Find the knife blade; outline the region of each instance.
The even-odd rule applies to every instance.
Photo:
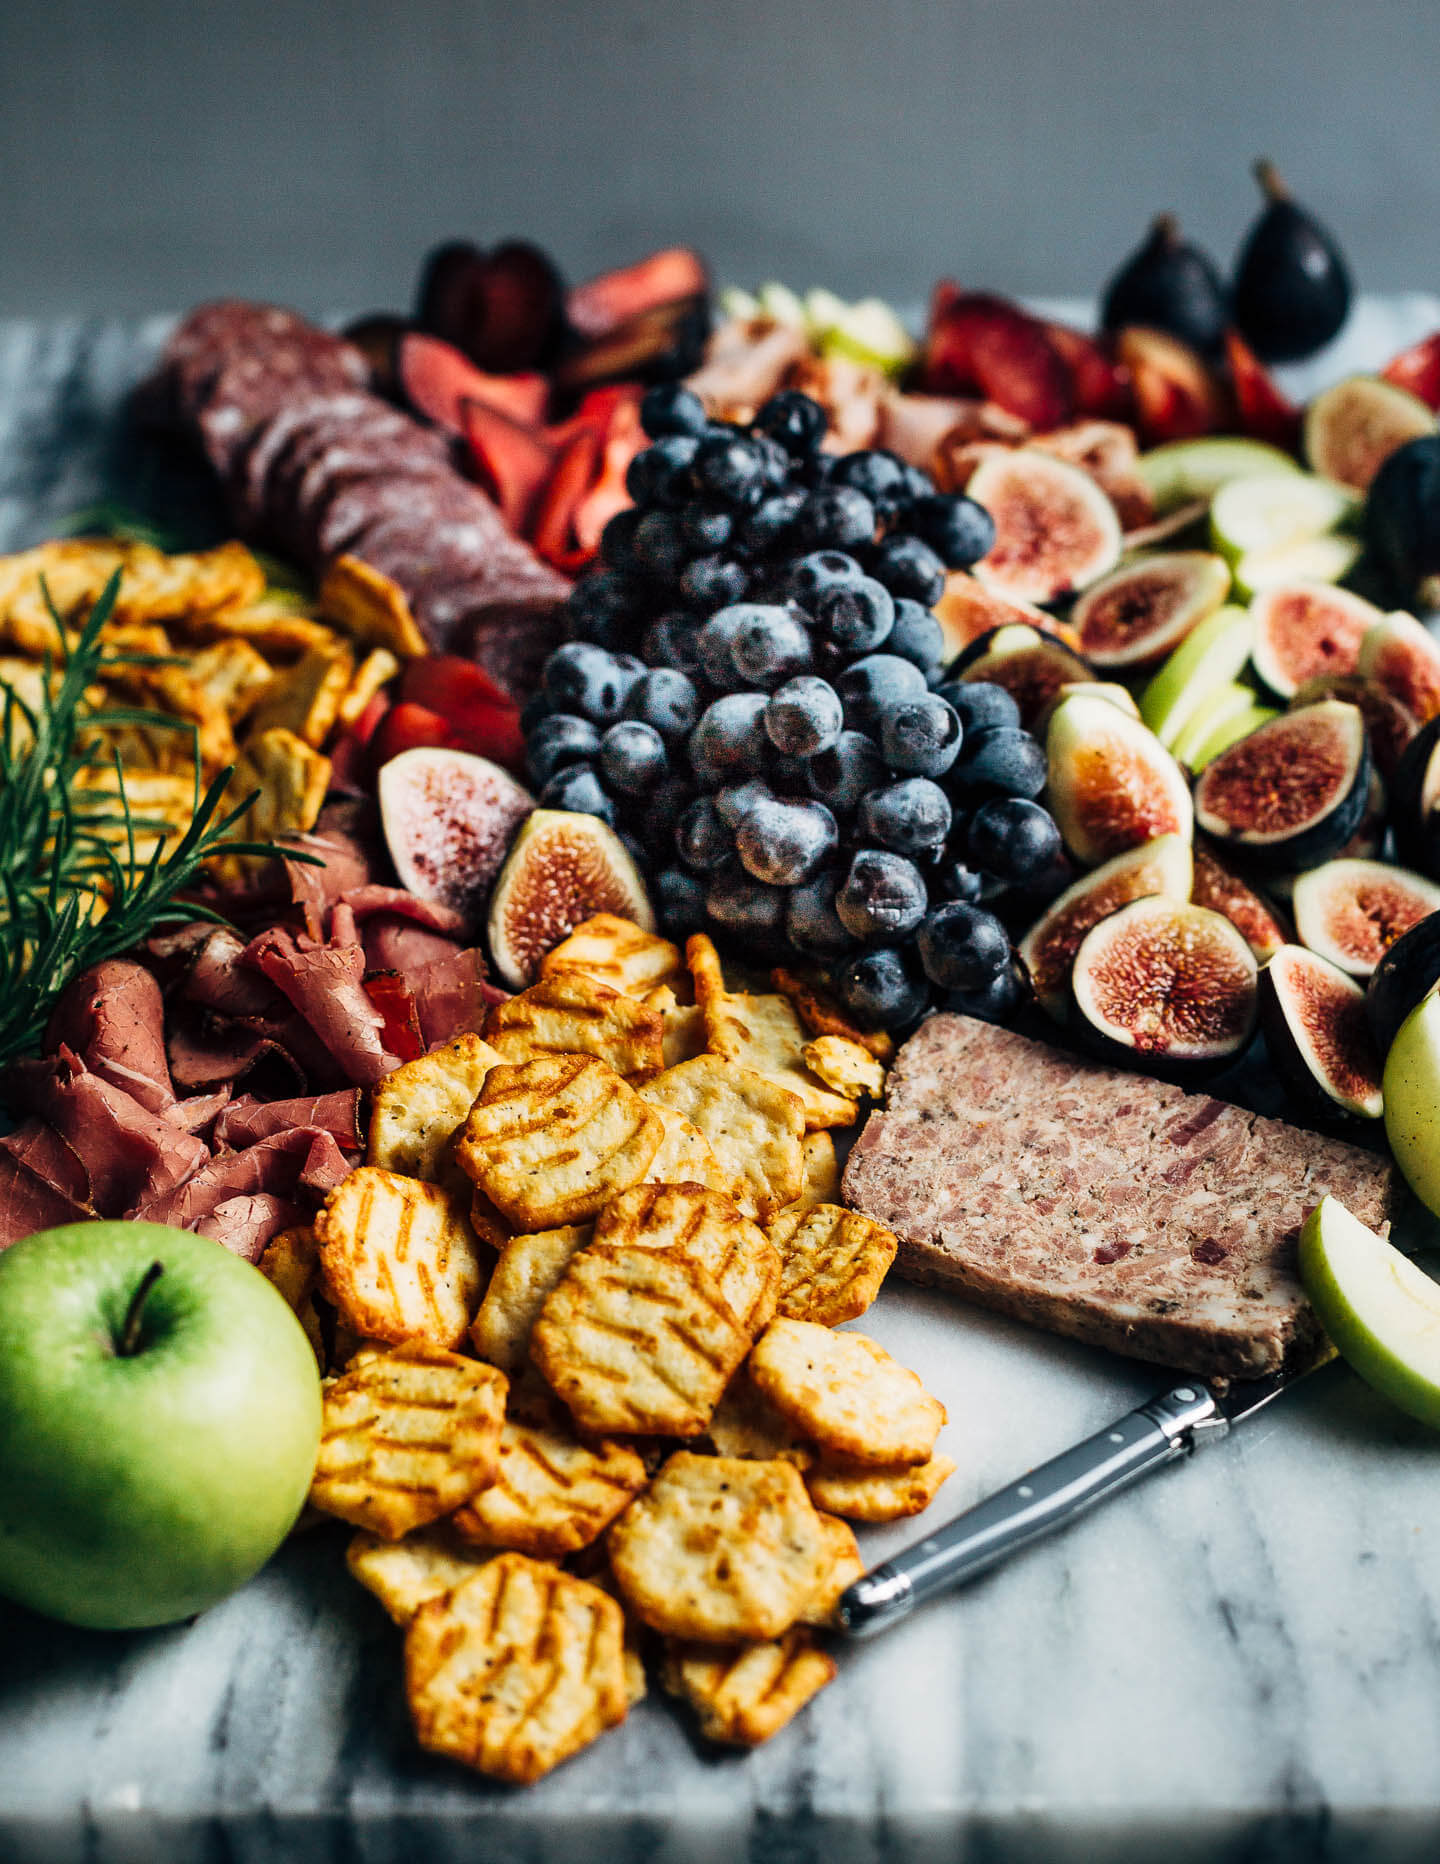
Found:
[[[889,1627],[927,1600],[986,1571],[1026,1545],[1067,1525],[1085,1511],[1154,1471],[1190,1455],[1198,1443],[1221,1440],[1234,1427],[1257,1414],[1315,1368],[1309,1367],[1212,1387],[1199,1380],[1177,1383],[1080,1443],[1022,1476],[856,1581],[840,1597],[833,1620],[851,1638],[867,1637]]]

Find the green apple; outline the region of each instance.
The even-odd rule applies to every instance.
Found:
[[[1299,1252],[1301,1280],[1331,1340],[1364,1381],[1405,1411],[1433,1427],[1440,1428],[1440,1285],[1397,1249],[1358,1221],[1338,1200],[1327,1196],[1313,1209],[1302,1228]]]
[[[1301,468],[1290,456],[1268,444],[1249,439],[1225,437],[1169,442],[1143,453],[1137,463],[1139,474],[1149,490],[1159,513],[1165,513],[1195,501],[1211,499],[1222,484],[1241,476],[1300,474]]]
[[[154,1224],[93,1221],[38,1233],[0,1253],[0,1592],[42,1613],[85,1626],[127,1628],[173,1622],[212,1606],[256,1572],[286,1536],[306,1498],[319,1445],[321,1402],[315,1357],[295,1316],[277,1290],[252,1266],[210,1239]]]
[[[1140,716],[1166,747],[1173,749],[1182,731],[1214,691],[1235,681],[1249,659],[1254,637],[1254,622],[1247,609],[1226,604],[1207,616],[1171,653],[1147,684],[1140,700]]]
[[[1233,565],[1246,556],[1260,559],[1329,534],[1358,514],[1359,502],[1354,493],[1313,475],[1289,472],[1260,474],[1230,480],[1216,491],[1209,516],[1214,547]]]
[[[1382,1081],[1386,1132],[1394,1157],[1414,1193],[1430,1211],[1440,1216],[1440,991],[1432,990],[1404,1020],[1387,1053]]]

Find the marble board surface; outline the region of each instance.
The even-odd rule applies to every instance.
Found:
[[[670,1706],[655,1701],[535,1789],[515,1793],[428,1758],[412,1742],[400,1688],[400,1636],[342,1570],[344,1532],[323,1528],[294,1539],[249,1587],[189,1626],[132,1636],[78,1633],[0,1604],[0,1864],[459,1864],[591,1863],[915,1864],[1036,1859],[1383,1863],[1440,1858],[1440,1439],[1381,1403],[1342,1366],[1316,1374],[1228,1442],[1206,1448],[870,1644],[840,1651],[840,1677],[783,1735],[751,1756],[702,1752]],[[925,1523],[945,1519],[1166,1385],[1164,1374],[987,1316],[934,1292],[891,1286],[864,1325],[944,1399],[951,1420],[940,1442],[959,1466]],[[148,504],[164,492],[116,423],[119,400],[164,335],[162,321],[0,326],[0,551],[32,542],[102,495]],[[1317,369],[1328,380],[1440,324],[1440,303],[1419,297],[1364,301],[1341,350]],[[872,1562],[913,1537],[905,1525],[861,1533]]]

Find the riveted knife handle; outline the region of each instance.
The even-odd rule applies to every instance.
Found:
[[[1136,1408],[1109,1426],[982,1501],[936,1532],[854,1582],[842,1595],[835,1612],[835,1624],[855,1638],[867,1636],[884,1629],[936,1594],[973,1578],[1030,1543],[1061,1528],[1095,1504],[1191,1451],[1198,1429],[1210,1435],[1222,1434],[1225,1422],[1212,1392],[1199,1383],[1180,1386]]]

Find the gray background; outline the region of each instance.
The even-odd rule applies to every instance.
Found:
[[[0,0],[0,315],[168,309],[227,290],[288,300],[306,309],[404,305],[423,250],[443,235],[538,237],[575,276],[681,238],[701,244],[727,281],[786,280],[917,298],[940,272],[1009,290],[1090,291],[1160,207],[1175,207],[1197,235],[1228,259],[1255,203],[1247,162],[1269,152],[1344,238],[1367,290],[1433,286],[1438,280],[1440,8],[1436,0],[659,0],[504,5],[478,0],[357,0],[341,5],[263,0]]]

